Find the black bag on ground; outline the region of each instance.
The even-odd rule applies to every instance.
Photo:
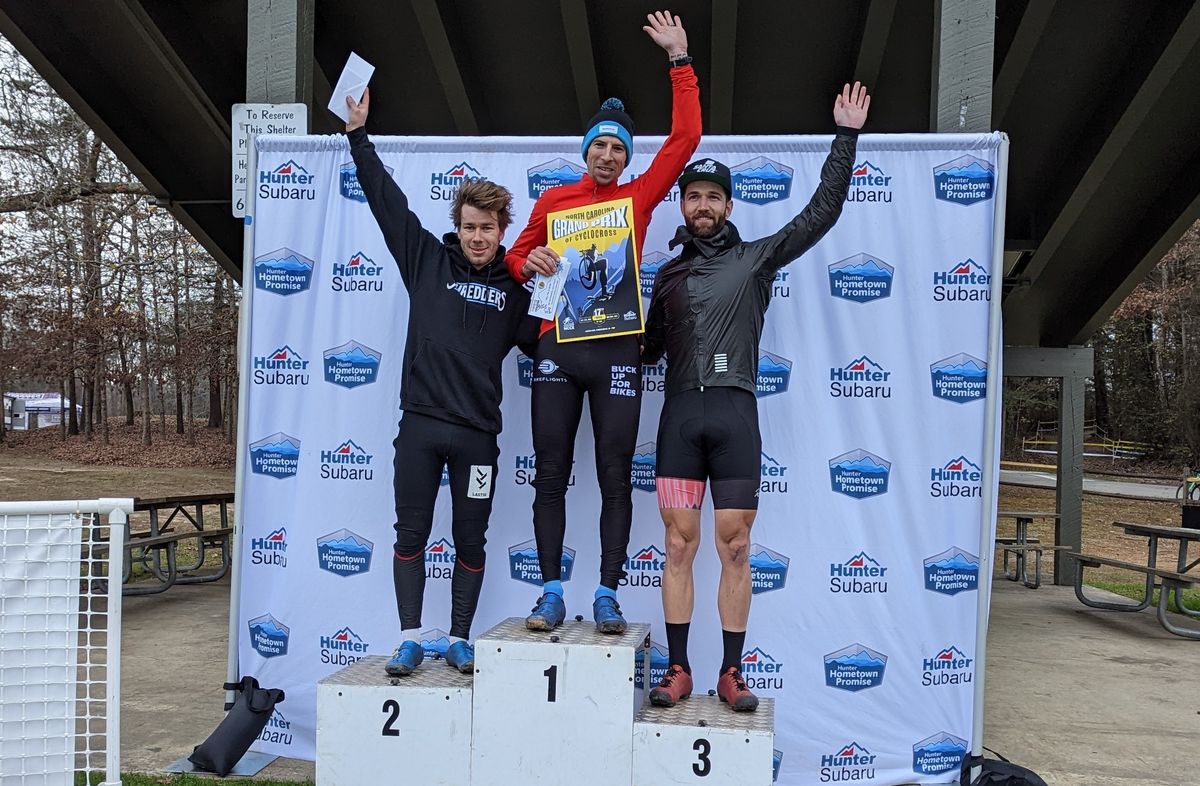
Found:
[[[1011,763],[1001,755],[997,753],[999,760],[969,755],[964,759],[961,773],[960,786],[1048,786],[1040,776],[1028,769]],[[976,779],[970,781],[970,770],[977,766],[981,767],[981,772]]]
[[[247,676],[240,683],[226,684],[225,688],[237,691],[233,704],[222,721],[206,741],[196,747],[188,759],[197,769],[224,776],[231,772],[253,742],[259,735],[272,714],[274,706],[286,698],[282,689],[262,689],[255,678]]]

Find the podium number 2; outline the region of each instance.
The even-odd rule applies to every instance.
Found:
[[[547,702],[556,702],[557,665],[552,665],[545,670],[543,674],[547,679],[548,683],[547,688]]]
[[[381,712],[390,713],[382,729],[382,736],[400,736],[400,730],[394,727],[399,715],[400,709],[398,702],[394,699],[388,699],[383,704]]]
[[[711,749],[711,744],[706,738],[697,738],[693,745],[693,750],[697,751],[698,755],[698,760],[692,766],[693,772],[700,777],[705,777],[711,772],[711,763],[709,756]]]

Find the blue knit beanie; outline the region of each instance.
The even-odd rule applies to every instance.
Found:
[[[600,111],[592,117],[588,124],[581,146],[581,154],[586,162],[587,148],[598,136],[615,136],[625,145],[627,153],[631,158],[633,151],[632,137],[634,132],[634,124],[629,115],[625,112],[623,103],[618,98],[608,98],[602,103]]]

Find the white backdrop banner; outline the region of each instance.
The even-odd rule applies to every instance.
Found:
[[[990,343],[988,326],[1000,261],[992,257],[1002,135],[862,136],[847,205],[837,225],[812,251],[777,274],[761,344],[758,389],[763,444],[760,507],[752,538],[753,604],[742,671],[757,694],[777,698],[777,779],[784,784],[951,782],[970,744],[980,563],[983,487],[995,457],[983,455],[985,425],[1000,403],[985,400]],[[343,137],[259,138],[244,298],[249,321],[243,360],[246,411],[239,456],[240,590],[238,652],[240,671],[288,693],[256,749],[293,757],[314,757],[315,682],[363,655],[390,655],[400,632],[392,587],[392,441],[396,431],[408,301],[396,267],[367,206]],[[540,192],[581,175],[577,138],[375,138],[376,147],[426,228],[446,232],[453,191],[464,178],[485,177],[506,185],[516,197],[512,242]],[[531,520],[535,463],[529,425],[531,362],[514,352],[505,363],[504,431],[488,546],[488,573],[473,634],[507,617],[526,614],[540,591]],[[698,151],[732,167],[735,224],[746,239],[773,233],[803,208],[816,185],[830,137],[706,137]],[[667,667],[660,597],[665,544],[654,492],[655,441],[666,367],[645,368],[643,408],[633,474],[635,512],[622,603],[627,619],[653,623],[652,684]],[[582,419],[568,504],[566,595],[568,614],[588,614],[599,571],[598,494],[588,421]],[[719,567],[709,534],[698,558],[691,659],[699,691],[714,687],[722,646],[715,597]],[[429,545],[423,639],[429,649],[445,648],[453,554],[449,493],[442,490]],[[656,209],[642,259],[643,295],[670,253],[666,244],[681,220],[676,190]],[[662,139],[639,139],[627,178],[645,169]]]

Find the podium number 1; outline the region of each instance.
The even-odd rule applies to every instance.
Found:
[[[381,736],[400,736],[400,730],[394,727],[399,715],[400,709],[398,702],[394,699],[388,699],[383,703],[381,711],[385,713],[390,713],[382,729]]]
[[[693,750],[697,751],[698,755],[697,763],[693,763],[692,768],[696,776],[701,777],[707,776],[711,770],[711,763],[709,756],[711,749],[711,744],[706,738],[697,738],[693,745]]]
[[[547,688],[547,702],[556,702],[557,665],[552,665],[545,670],[543,674],[547,679],[548,683]]]

